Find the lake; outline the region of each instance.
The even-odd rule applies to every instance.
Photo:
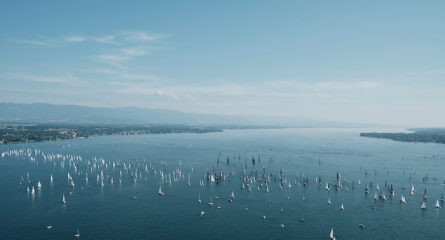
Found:
[[[332,228],[337,239],[440,239],[445,237],[445,209],[439,209],[434,206],[444,192],[445,168],[445,145],[435,144],[396,142],[390,140],[359,137],[360,132],[379,131],[375,129],[360,129],[301,128],[291,129],[228,130],[216,133],[115,136],[100,136],[62,141],[0,145],[0,182],[0,239],[73,239],[78,228],[81,239],[328,239]],[[219,183],[208,180],[207,173],[225,178]],[[384,193],[388,200],[374,200],[374,193]],[[426,189],[426,210],[420,209]],[[402,193],[406,198],[406,204],[399,203]],[[393,198],[388,188],[392,185],[395,193]],[[415,187],[415,195],[410,195],[411,185]],[[70,184],[68,173],[73,178],[74,188]],[[41,190],[36,189],[38,180],[42,185]],[[66,204],[61,203],[63,193],[66,198]],[[164,195],[157,194],[161,185]],[[330,191],[325,190],[326,181],[330,186]],[[370,187],[369,194],[365,194],[366,185]],[[400,128],[380,131],[401,131]],[[230,203],[232,191],[236,197]],[[36,193],[30,193],[33,186]],[[339,210],[342,203],[345,209]],[[338,190],[333,186],[337,182]]]

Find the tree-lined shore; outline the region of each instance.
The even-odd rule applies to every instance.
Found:
[[[362,133],[359,135],[365,137],[382,138],[389,139],[397,141],[410,142],[436,143],[440,143],[445,144],[445,128],[426,128],[424,129],[409,129],[415,132],[407,133],[378,133],[374,132],[370,133]]]

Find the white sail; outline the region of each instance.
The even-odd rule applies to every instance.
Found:
[[[331,239],[335,239],[333,231],[333,227],[330,232],[329,238],[330,237]]]
[[[439,202],[439,200],[436,200],[435,208],[436,207],[437,208],[441,208]]]
[[[232,190],[231,198],[234,199],[234,192]]]
[[[406,204],[406,201],[404,196],[402,194],[401,197],[400,201],[402,204]]]
[[[164,192],[162,191],[161,184],[158,192],[159,195],[164,195]]]
[[[413,184],[410,192],[411,197],[413,195],[414,195],[415,190]]]
[[[426,205],[424,201],[423,200],[421,207],[421,209],[426,209]]]
[[[344,205],[342,203],[340,209],[343,210],[344,210]]]
[[[65,204],[66,204],[65,195],[63,193],[62,199],[62,203]]]
[[[331,201],[329,197],[328,200],[328,204],[331,205]]]

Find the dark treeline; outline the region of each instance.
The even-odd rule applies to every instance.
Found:
[[[361,133],[360,136],[367,137],[382,138],[389,139],[397,141],[412,142],[438,143],[445,144],[445,129],[441,128],[428,128],[424,129],[409,129],[415,131],[411,133],[375,133],[377,132],[369,133]]]

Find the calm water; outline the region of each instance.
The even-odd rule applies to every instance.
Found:
[[[81,156],[82,160],[73,160],[77,165],[77,173],[69,160],[56,159],[44,161],[41,154],[37,154],[34,161],[24,156],[6,156],[0,159],[0,239],[73,239],[77,228],[81,233],[80,239],[328,239],[332,227],[337,239],[445,239],[445,209],[435,209],[434,204],[445,190],[442,184],[445,178],[445,145],[404,143],[380,139],[362,138],[357,135],[364,129],[281,129],[277,130],[232,130],[221,133],[120,136],[104,136],[64,141],[29,144],[0,145],[0,152],[24,149],[36,149],[46,154]],[[281,191],[278,180],[271,179],[268,193],[262,188],[258,191],[258,182],[252,185],[252,191],[242,190],[242,163],[247,163],[245,170],[248,175],[255,169],[261,174],[263,169],[277,177],[282,168],[284,178],[292,183],[290,190],[286,183]],[[200,182],[207,170],[220,169],[231,174],[224,182],[218,184],[205,181],[205,186],[201,187]],[[164,196],[158,196],[158,190],[161,183],[160,169],[172,177],[174,171],[180,169],[184,176],[171,183],[163,183]],[[343,189],[326,191],[324,187],[325,182],[334,182],[338,171],[345,181]],[[102,188],[95,178],[101,170],[114,179],[113,185],[106,179]],[[380,185],[388,199],[375,201],[376,184]],[[26,191],[26,187],[35,187],[38,180],[44,186],[33,195]],[[394,186],[396,196],[392,199],[385,187],[385,180]],[[426,211],[420,209],[425,188],[428,194]],[[67,173],[71,174],[75,183],[74,189],[68,184]],[[365,186],[373,181],[374,185],[369,194],[365,194]],[[406,195],[407,205],[400,204],[400,194]],[[411,184],[416,188],[415,196],[408,196]],[[303,187],[303,177],[310,177],[310,185]],[[324,183],[318,188],[315,179],[319,175]],[[62,192],[66,194],[67,204],[61,204]],[[236,194],[231,204],[228,199],[232,191]],[[139,176],[136,180],[130,175],[137,170]],[[97,163],[97,168],[87,167],[89,163]],[[85,171],[89,174],[89,182],[85,182]],[[122,183],[118,181],[121,170],[123,172]],[[50,174],[54,176],[54,183],[50,184]],[[358,224],[366,224],[366,229],[359,228]],[[191,187],[186,183],[190,173]],[[339,210],[342,203],[346,206],[344,211]],[[252,164],[251,158],[256,157],[256,165]],[[199,193],[203,203],[197,203]],[[333,205],[326,204],[330,196]],[[226,164],[226,157],[230,157],[230,164]],[[205,211],[205,215],[201,218],[200,211]],[[113,169],[112,162],[119,163]],[[26,180],[21,185],[21,176]],[[220,164],[215,163],[219,155]],[[30,183],[26,181],[28,171]],[[207,205],[210,200],[215,206]],[[166,167],[161,166],[162,161],[166,163]],[[356,184],[359,178],[363,184]],[[45,228],[52,224],[51,230]],[[128,170],[123,169],[124,162]],[[270,155],[274,160],[269,162]]]

